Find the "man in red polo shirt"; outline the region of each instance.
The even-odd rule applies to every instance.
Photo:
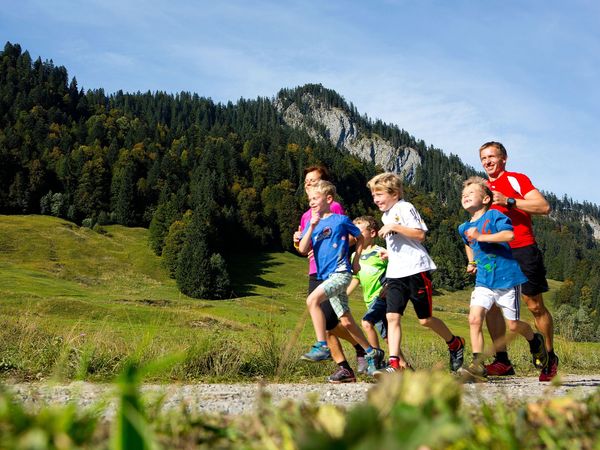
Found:
[[[539,381],[549,381],[557,374],[558,360],[553,348],[553,320],[543,301],[543,292],[548,291],[543,257],[536,243],[532,227],[531,215],[547,215],[550,211],[550,206],[544,197],[533,185],[526,175],[519,173],[506,171],[507,151],[501,143],[492,141],[482,145],[479,150],[481,163],[488,177],[488,185],[493,193],[493,207],[511,218],[514,229],[514,240],[509,243],[513,253],[528,281],[521,286],[522,296],[534,317],[536,327],[544,335],[549,357],[548,365],[542,371],[539,377]],[[486,367],[489,375],[513,375],[514,371],[507,354],[506,344],[502,341],[506,331],[505,323],[499,308],[493,307],[486,316],[486,323],[496,350],[496,356],[494,362]]]

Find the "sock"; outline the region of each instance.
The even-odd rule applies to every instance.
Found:
[[[390,356],[389,359],[389,365],[394,368],[398,369],[399,367],[399,357],[397,356]]]
[[[339,363],[338,364],[339,367],[346,369],[351,372],[353,372],[351,367],[347,361],[348,360],[345,360]]]
[[[556,358],[556,353],[555,355],[554,349],[550,349],[552,350],[548,351],[548,355],[552,358]]]
[[[496,352],[495,360],[503,363],[509,365],[511,364],[509,359],[508,356],[507,352]]]
[[[319,346],[323,347],[327,347],[327,342],[325,341],[318,341],[316,342],[320,345]]]
[[[461,345],[461,341],[455,336],[453,336],[451,340],[446,342],[448,346],[449,350],[454,351],[459,349]]]
[[[364,348],[365,354],[370,354],[374,352],[374,348],[373,347],[369,345],[369,347],[365,349]]]
[[[536,335],[533,336],[535,337],[531,340],[528,340],[530,351],[532,353],[538,350],[541,344],[541,342],[536,339]]]
[[[359,345],[361,344],[355,344],[354,347],[356,351],[356,356],[359,357],[364,357],[365,355],[365,350]]]
[[[481,359],[481,354],[479,353],[475,353],[474,351],[473,356],[473,364],[478,365],[483,365],[483,361]]]

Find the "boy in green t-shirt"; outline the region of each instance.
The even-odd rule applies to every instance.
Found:
[[[347,289],[348,296],[360,283],[362,288],[363,296],[367,310],[362,319],[362,325],[369,343],[374,348],[380,348],[376,329],[384,340],[387,336],[386,302],[383,297],[382,292],[387,265],[387,256],[386,249],[375,244],[378,228],[376,220],[371,216],[361,216],[352,221],[360,229],[364,240],[363,252],[360,258],[360,271],[353,278]]]

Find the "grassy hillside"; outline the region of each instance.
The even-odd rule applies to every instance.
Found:
[[[175,284],[147,244],[147,229],[108,226],[97,232],[57,218],[42,216],[0,216],[0,376],[32,379],[49,377],[103,380],[115,375],[127,359],[146,361],[174,354],[179,354],[178,363],[157,377],[161,379],[196,380],[234,380],[260,378],[295,380],[306,379],[319,380],[334,369],[332,363],[317,365],[296,361],[314,339],[310,320],[305,313],[306,260],[290,253],[271,253],[239,256],[230,261],[236,298],[225,301],[207,301],[188,298],[179,293]],[[404,319],[406,352],[418,368],[447,363],[444,343],[428,331],[420,329],[411,310]],[[444,319],[455,332],[467,337],[468,291],[435,296],[435,314]],[[597,371],[600,367],[598,345],[566,343],[559,339],[557,346],[564,367],[571,371]],[[521,374],[530,372],[525,343],[518,340],[512,344],[511,352]],[[357,318],[365,309],[357,294],[350,301]],[[353,362],[354,352],[347,346],[349,359]]]

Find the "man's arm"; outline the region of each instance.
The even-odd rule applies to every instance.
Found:
[[[549,204],[545,198],[537,189],[533,189],[525,194],[523,199],[515,198],[516,202],[514,207],[533,215],[547,215],[550,213],[551,209]],[[496,204],[507,207],[507,196],[497,191],[493,191],[493,203]]]

